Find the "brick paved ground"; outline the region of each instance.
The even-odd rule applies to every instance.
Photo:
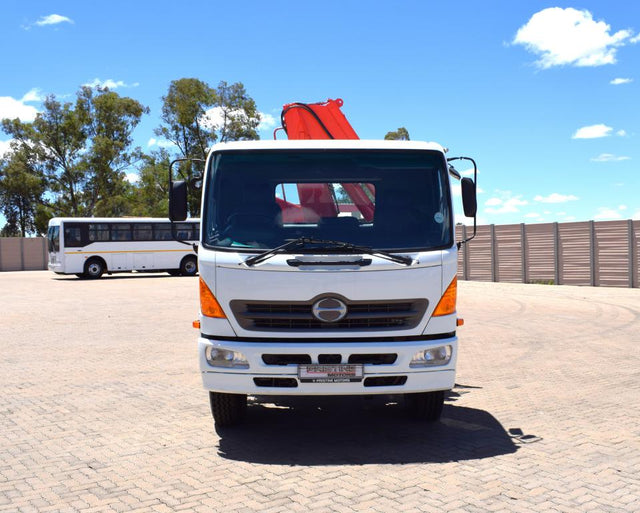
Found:
[[[431,425],[406,421],[400,407],[375,401],[349,400],[250,406],[247,426],[220,437],[215,431],[196,365],[196,332],[190,326],[196,310],[196,279],[128,275],[108,277],[95,282],[55,277],[47,272],[0,273],[0,511],[259,511],[263,512],[320,511],[509,511],[640,511],[640,290],[582,288],[461,282],[459,308],[467,324],[460,329],[461,347],[457,386],[448,399],[441,424]]]

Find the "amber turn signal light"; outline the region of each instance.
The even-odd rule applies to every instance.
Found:
[[[222,308],[209,288],[202,278],[202,277],[199,278],[200,292],[200,301],[201,311],[204,316],[216,318],[227,318]]]
[[[439,302],[434,311],[433,316],[440,316],[449,315],[455,313],[456,309],[457,291],[457,277],[454,277],[452,281],[443,295]]]

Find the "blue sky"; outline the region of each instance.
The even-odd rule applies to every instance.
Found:
[[[283,104],[295,101],[315,102],[331,98],[344,99],[343,111],[362,139],[382,139],[386,132],[404,125],[414,140],[436,141],[451,149],[449,155],[473,156],[479,164],[479,224],[503,224],[640,218],[640,2],[624,0],[566,2],[520,1],[353,1],[291,2],[278,0],[234,2],[202,1],[105,2],[4,0],[0,5],[0,46],[3,50],[0,86],[0,116],[32,120],[48,93],[71,102],[82,84],[108,85],[119,94],[132,97],[152,109],[135,131],[135,143],[148,151],[161,144],[152,132],[159,124],[161,101],[171,80],[196,76],[214,86],[220,81],[242,82],[264,116],[261,138],[270,138]],[[0,132],[0,152],[7,149],[9,136]]]

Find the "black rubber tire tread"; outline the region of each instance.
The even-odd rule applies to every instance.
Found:
[[[84,274],[86,278],[91,279],[99,279],[103,275],[106,270],[106,266],[103,260],[99,258],[93,258],[89,259],[85,264],[85,270]],[[99,272],[93,274],[89,272],[89,268],[93,264],[99,265]]]
[[[241,424],[245,417],[247,406],[247,396],[242,394],[231,394],[215,392],[209,392],[210,400],[211,410],[216,426],[221,427],[226,427],[235,426]]]
[[[405,394],[405,401],[409,414],[413,419],[434,422],[440,419],[443,408],[445,391],[430,392],[409,394]]]
[[[183,276],[195,276],[198,271],[197,262],[197,258],[192,255],[186,257],[181,261],[180,268],[180,274]],[[193,273],[187,270],[187,264],[191,262],[195,264]]]

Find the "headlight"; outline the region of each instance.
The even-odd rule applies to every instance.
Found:
[[[249,368],[249,364],[245,356],[239,352],[211,346],[207,346],[205,350],[205,356],[207,361],[210,365],[215,367],[236,368],[243,368],[241,369]]]
[[[417,352],[413,357],[409,367],[421,367],[440,366],[448,364],[450,362],[452,354],[452,345],[445,345],[431,348]]]

